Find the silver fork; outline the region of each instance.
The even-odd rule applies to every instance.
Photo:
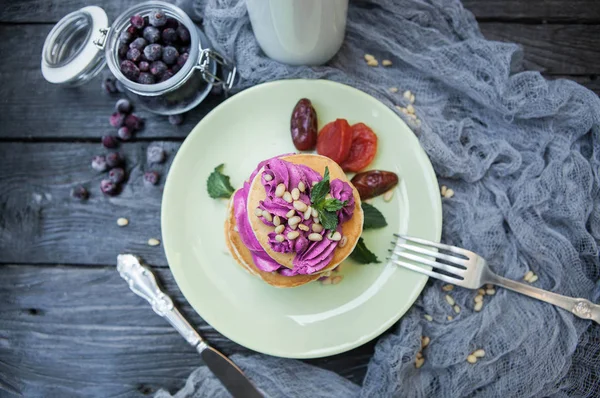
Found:
[[[395,247],[389,251],[392,255],[389,259],[392,263],[446,282],[455,285],[471,289],[477,289],[486,284],[494,284],[554,305],[564,309],[583,319],[591,319],[600,324],[600,306],[586,299],[568,297],[537,288],[499,276],[491,271],[485,259],[474,252],[461,248],[444,244],[432,242],[424,239],[394,234],[397,239],[394,243]],[[427,266],[444,271],[447,275],[422,267]],[[453,254],[441,253],[434,249],[444,250]]]

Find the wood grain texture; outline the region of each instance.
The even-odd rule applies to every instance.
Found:
[[[74,397],[145,396],[162,387],[173,392],[182,387],[188,375],[201,364],[199,356],[169,324],[153,312],[149,304],[131,292],[114,268],[47,267],[43,266],[0,265],[0,384],[0,396],[5,396],[1,382],[11,385],[27,397]],[[163,287],[190,321],[209,342],[227,355],[252,352],[228,340],[205,323],[184,300],[168,270],[155,269]],[[359,384],[364,376],[367,362],[373,351],[373,342],[347,353],[328,358],[308,361],[313,364],[336,372]]]

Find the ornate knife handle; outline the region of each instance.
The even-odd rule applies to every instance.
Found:
[[[172,299],[161,290],[152,271],[147,267],[142,265],[140,261],[136,256],[129,254],[122,254],[117,256],[117,269],[120,275],[128,284],[130,288],[134,293],[148,301],[156,313],[167,320],[186,340],[200,352],[207,346],[200,335],[196,331],[187,321],[174,305]]]

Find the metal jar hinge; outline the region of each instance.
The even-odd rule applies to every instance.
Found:
[[[211,84],[221,86],[226,93],[231,89],[234,83],[237,71],[236,67],[226,60],[223,56],[216,52],[209,49],[205,49],[201,51],[197,67],[202,73],[204,80]],[[219,64],[223,70],[223,74],[224,78],[221,78],[211,73],[209,68],[211,60],[213,60]]]
[[[101,28],[99,29],[100,35],[98,38],[93,41],[93,44],[101,50],[104,50],[106,42],[107,37],[110,30],[110,28]]]

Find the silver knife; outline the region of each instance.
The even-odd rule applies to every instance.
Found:
[[[263,398],[263,396],[237,366],[220,352],[208,345],[177,309],[174,305],[172,299],[163,292],[158,285],[155,277],[150,269],[142,265],[138,257],[130,254],[120,254],[117,258],[117,269],[121,277],[126,281],[133,292],[149,302],[156,313],[167,320],[198,352],[208,367],[221,382],[233,397]]]

